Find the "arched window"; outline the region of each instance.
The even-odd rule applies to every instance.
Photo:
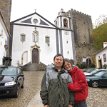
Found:
[[[92,59],[88,58],[86,60],[86,65],[89,67],[92,63],[91,64],[91,60]]]
[[[68,28],[68,20],[65,18],[63,19],[64,27]]]
[[[49,47],[50,44],[50,38],[51,37],[47,36],[45,38],[45,44],[46,42]]]

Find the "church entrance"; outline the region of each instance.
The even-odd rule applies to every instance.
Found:
[[[98,60],[99,68],[102,68],[102,63],[101,59]]]
[[[39,63],[39,52],[37,48],[34,48],[32,51],[32,63]]]

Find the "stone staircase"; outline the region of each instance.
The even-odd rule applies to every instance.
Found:
[[[21,67],[23,69],[21,70],[28,71],[44,71],[46,67],[46,65],[42,63],[39,64],[35,63],[31,63],[31,62]]]

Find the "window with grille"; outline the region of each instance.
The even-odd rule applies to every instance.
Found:
[[[51,37],[47,36],[45,38],[45,44],[46,42],[49,47],[50,44],[50,38]]]
[[[105,63],[106,61],[106,54],[103,54],[103,59]]]
[[[68,28],[68,20],[65,18],[63,19],[64,27]]]
[[[23,43],[25,40],[25,36],[27,36],[23,33],[24,34],[20,34],[20,41]]]

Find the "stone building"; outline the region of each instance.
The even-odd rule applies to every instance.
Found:
[[[10,21],[11,7],[11,0],[0,0],[0,65],[5,64],[10,64],[10,59],[11,61],[10,54]]]
[[[73,26],[73,28],[71,28],[74,33],[74,36],[71,36],[75,38],[71,40],[74,40],[74,42],[73,46],[75,50],[74,52],[75,56],[74,57],[77,63],[80,62],[85,62],[83,61],[87,62],[88,59],[92,60],[92,58],[94,51],[92,47],[92,35],[91,37],[92,29],[92,25],[91,16],[88,15],[72,9],[68,11],[69,12],[62,13],[66,15],[65,16],[71,19],[73,21],[68,23],[71,23]],[[10,31],[10,22],[11,8],[12,0],[0,0],[0,11],[3,17],[6,27],[8,30],[9,33]],[[64,20],[65,24],[65,25],[63,26],[68,27],[66,26],[68,22],[66,21],[68,20]],[[11,52],[8,53],[11,54]],[[10,43],[12,43],[11,41]]]
[[[59,53],[63,54],[63,55],[65,58],[74,59],[75,55],[74,52],[74,48],[73,44],[74,44],[73,36],[72,23],[71,25],[72,20],[64,15],[63,16],[64,12],[62,11],[60,11],[55,21],[56,25],[53,24],[45,18],[36,12],[35,12],[11,22],[11,26],[12,44],[12,65],[17,66],[21,66],[25,69],[23,70],[40,70],[42,65],[47,65],[51,63],[53,63],[53,58],[55,54]]]
[[[25,66],[25,65],[30,63],[31,64],[34,62],[40,63],[41,62],[46,65],[53,61],[50,61],[55,53],[61,53],[67,58],[73,59],[77,62],[75,63],[80,63],[84,62],[88,64],[92,62],[93,62],[92,58],[94,50],[93,49],[91,43],[92,45],[92,35],[91,37],[92,29],[92,23],[91,16],[85,14],[72,9],[67,12],[64,12],[62,8],[55,21],[55,25],[50,22],[42,16],[37,13],[36,12],[23,17],[11,22],[11,32],[13,40],[12,45],[12,64],[14,65],[18,65]],[[37,39],[36,46],[35,43],[32,37],[32,32],[35,30],[39,32],[39,34]],[[34,58],[38,58],[40,59],[35,59],[35,61],[33,61],[34,59],[33,50],[36,49],[37,51],[38,56],[34,55],[37,56]],[[24,42],[22,40],[22,45],[20,39],[23,35],[25,39]],[[47,37],[49,38],[48,42],[50,42],[48,46],[49,47],[47,47],[46,42]],[[16,47],[17,47],[19,54],[16,52]],[[44,48],[45,44],[47,48]],[[20,57],[15,57],[16,55]],[[44,39],[39,39],[38,38],[42,38]],[[46,57],[47,55],[48,52],[48,57]],[[43,46],[42,48],[42,44],[44,44]],[[20,48],[21,46],[22,48],[22,49]],[[43,41],[44,40],[45,40],[45,42]],[[17,40],[17,45],[16,43]],[[44,32],[45,30],[45,34]],[[29,43],[28,41],[29,39]],[[47,60],[48,58],[48,62]]]
[[[92,38],[92,30],[93,28],[92,23],[91,16],[80,12],[72,9],[67,12],[69,18],[70,17],[72,20],[73,27],[74,33],[74,38],[76,53],[76,58],[77,64],[79,61],[79,63],[83,62],[87,62],[88,58],[89,59],[93,62],[92,58],[94,51],[92,47],[92,41],[93,43]]]

